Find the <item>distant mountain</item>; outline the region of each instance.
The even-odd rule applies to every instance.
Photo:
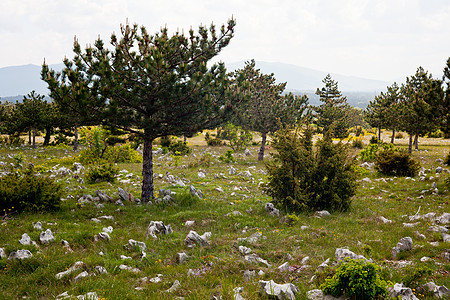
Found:
[[[24,94],[25,96],[34,90],[39,94],[46,95],[48,94],[47,84],[40,79],[41,66],[29,64],[30,65],[15,66],[0,68],[0,97],[4,98],[8,97],[8,100],[15,100],[18,98],[22,99]],[[63,64],[56,64],[48,66],[52,69],[59,71],[63,69]]]
[[[274,73],[275,77],[278,82],[287,82],[287,90],[297,94],[304,94],[308,95],[311,104],[316,105],[319,103],[318,97],[314,94],[317,88],[321,88],[323,85],[322,80],[328,73],[285,63],[256,61],[256,67],[266,74]],[[16,66],[0,68],[0,93],[1,101],[8,101],[13,102],[22,100],[23,96],[34,90],[38,93],[44,95],[48,95],[48,91],[46,83],[40,79],[41,66],[31,65]],[[347,98],[350,105],[357,106],[363,108],[378,94],[386,89],[391,83],[386,81],[374,80],[350,76],[346,76],[332,73],[332,78],[338,82],[338,87]],[[244,67],[244,61],[227,64],[227,70],[232,71]],[[59,71],[63,69],[63,64],[49,65],[54,70]]]

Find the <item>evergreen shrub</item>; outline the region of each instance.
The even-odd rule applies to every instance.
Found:
[[[272,145],[276,152],[272,153],[273,159],[265,163],[268,171],[268,182],[263,188],[266,193],[274,198],[274,203],[288,211],[310,211],[326,209],[332,211],[336,210],[345,211],[350,207],[351,197],[355,194],[356,186],[356,174],[353,167],[353,161],[347,157],[347,147],[343,143],[333,144],[331,137],[327,133],[323,139],[317,142],[317,150],[313,152],[312,132],[309,128],[301,136],[297,130],[293,131],[287,128],[283,128],[273,134]]]
[[[325,280],[325,282],[319,287],[323,290],[324,294],[331,295],[335,297],[339,297],[343,295],[349,299],[383,299],[388,296],[387,287],[387,282],[381,279],[379,273],[382,268],[373,263],[367,262],[363,260],[354,260],[346,258],[336,269],[334,276]]]
[[[175,142],[171,142],[169,146],[168,145],[168,150],[174,154],[177,155],[181,156],[182,155],[186,155],[190,153],[191,153],[191,149],[187,144],[186,142],[181,141],[177,141]]]
[[[114,167],[114,165],[112,164],[103,164],[101,165],[92,166],[87,172],[85,176],[86,181],[89,183],[95,183],[104,181],[113,183],[118,173],[118,168]]]
[[[20,212],[25,211],[30,211],[34,212],[41,211],[52,211],[57,210],[60,206],[62,191],[60,185],[48,177],[34,174],[34,169],[30,168],[22,172],[18,171],[12,172],[0,178],[0,212],[16,211]]]
[[[406,152],[393,151],[392,149],[388,149],[380,151],[376,154],[375,162],[375,166],[376,170],[383,174],[387,175],[404,176],[408,176],[412,177],[416,176],[420,168],[420,164],[415,160]]]

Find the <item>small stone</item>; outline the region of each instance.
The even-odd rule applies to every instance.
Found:
[[[120,197],[122,201],[130,201],[130,193],[129,193],[121,188],[119,186],[118,191],[119,197]]]
[[[402,284],[397,283],[393,286],[395,287],[388,287],[389,297],[392,298],[396,298],[401,297],[401,299],[408,300],[418,300],[418,298],[416,297],[411,289],[406,287]]]
[[[40,236],[40,240],[42,244],[47,244],[51,242],[55,239],[53,235],[51,230],[49,229],[48,228],[45,232],[41,232]]]
[[[212,235],[211,234],[210,232],[205,232],[201,237],[197,232],[193,231],[190,231],[186,237],[184,241],[185,245],[188,247],[194,247],[196,244],[200,246],[209,246],[208,238]]]
[[[252,155],[250,150],[249,149],[245,149],[244,154],[247,156],[251,156]]]
[[[331,216],[331,215],[328,211],[324,210],[320,211],[316,211],[314,214],[315,216],[320,217],[324,217]]]
[[[267,211],[269,215],[274,217],[278,217],[279,215],[280,214],[278,209],[276,209],[272,203],[266,203],[265,206],[266,213]]]
[[[87,271],[83,271],[83,272],[79,274],[73,279],[75,283],[76,282],[77,282],[87,277],[89,277],[89,275]]]
[[[113,227],[111,226],[107,226],[109,227],[104,227],[102,230],[104,231],[102,232],[111,233],[113,232]]]
[[[7,256],[5,251],[4,248],[0,248],[0,259],[6,258]]]
[[[19,241],[20,244],[25,245],[30,245],[31,243],[31,239],[27,233],[24,233]]]
[[[42,231],[43,227],[42,228],[42,223],[39,221],[35,223],[33,223],[33,227],[35,230]]]
[[[128,242],[128,244],[124,246],[126,249],[131,250],[135,247],[138,247],[140,251],[145,251],[146,249],[147,248],[145,243],[144,242],[136,241],[132,239],[129,239]]]
[[[236,174],[236,170],[231,166],[229,170],[229,175],[235,175]]]
[[[281,272],[287,272],[289,269],[289,264],[290,263],[286,262],[284,263],[278,267],[278,270]]]
[[[111,239],[108,233],[104,232],[102,232],[98,233],[98,234],[94,236],[94,241],[99,241],[101,240],[110,241]]]
[[[224,192],[222,188],[221,187],[217,187],[216,189],[215,187],[215,190],[221,193],[223,193]]]
[[[162,281],[162,279],[163,275],[161,274],[157,274],[157,276],[149,279],[148,281],[153,283],[157,283]]]
[[[58,280],[66,276],[67,276],[73,272],[81,269],[86,267],[86,265],[81,261],[77,261],[69,268],[65,271],[59,273],[55,276]]]
[[[202,179],[206,178],[206,174],[200,171],[198,173],[198,177]]]
[[[243,246],[239,246],[238,248],[240,253],[243,255],[245,255],[250,254],[252,250],[250,248]]]
[[[271,267],[271,264],[266,261],[268,260],[265,260],[259,257],[258,255],[254,254],[249,254],[244,257],[244,260],[249,262],[252,263],[261,263],[267,266],[267,267]]]
[[[397,258],[397,254],[403,251],[407,251],[412,250],[413,246],[413,242],[411,238],[409,237],[405,237],[401,239],[400,240],[397,244],[396,247],[393,248],[392,253],[394,258]]]
[[[246,270],[243,275],[244,281],[252,281],[256,276],[256,271],[252,270],[254,271]]]
[[[307,256],[305,257],[301,260],[301,264],[304,265],[308,264],[309,260],[310,262],[310,258],[311,257]]]
[[[123,265],[123,264],[119,266],[119,269],[124,270],[130,271],[130,272],[135,273],[139,273],[142,271],[137,268],[133,268],[127,265]]]
[[[9,260],[16,259],[20,259],[20,260],[28,258],[30,258],[33,256],[31,252],[28,250],[21,249],[10,253],[8,259]]]
[[[147,238],[150,236],[155,239],[157,239],[156,233],[157,234],[165,234],[165,235],[173,233],[173,231],[170,225],[167,225],[167,226],[161,221],[151,221],[147,228],[146,234]]]
[[[282,284],[278,284],[276,283],[272,280],[268,281],[261,280],[259,281],[260,287],[260,292],[265,295],[274,296],[275,296],[279,299],[282,299],[293,300],[297,297],[295,296],[298,292],[296,286],[291,283]]]
[[[174,292],[180,288],[181,286],[180,282],[177,280],[175,280],[175,281],[171,287],[167,290],[165,291],[169,293],[170,293]]]
[[[98,274],[106,274],[108,273],[105,267],[101,266],[95,266],[95,269]]]
[[[176,256],[176,260],[178,264],[181,264],[185,262],[189,258],[187,254],[183,252],[179,253],[177,253]]]
[[[195,221],[189,221],[189,220],[185,222],[184,225],[186,227],[190,227],[194,225]]]
[[[392,223],[392,220],[390,220],[382,216],[380,216],[379,219],[382,223],[387,224]]]
[[[441,235],[443,239],[444,242],[450,242],[450,234],[442,233],[441,234]]]

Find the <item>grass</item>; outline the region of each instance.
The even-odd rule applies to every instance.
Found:
[[[129,183],[121,183],[122,176],[112,185],[106,183],[84,184],[71,176],[57,177],[65,192],[61,210],[53,213],[14,213],[14,209],[7,210],[0,223],[0,245],[8,254],[18,249],[29,249],[34,257],[21,261],[0,260],[0,299],[52,299],[65,291],[75,296],[95,291],[100,299],[164,299],[180,297],[187,299],[205,299],[220,295],[225,299],[233,299],[233,287],[244,287],[243,297],[247,299],[260,299],[258,280],[273,280],[278,283],[293,282],[299,289],[298,299],[306,299],[306,292],[319,286],[330,271],[316,273],[317,266],[328,258],[334,259],[335,248],[346,247],[358,254],[369,256],[383,267],[382,278],[394,282],[409,282],[419,299],[432,299],[417,290],[420,285],[429,281],[449,287],[450,277],[449,263],[442,254],[450,245],[443,242],[440,234],[428,231],[431,221],[420,219],[414,228],[405,227],[402,223],[411,223],[407,216],[435,212],[438,216],[449,211],[450,192],[444,184],[445,174],[441,174],[432,181],[411,180],[403,178],[388,178],[387,183],[377,179],[386,177],[372,171],[365,171],[359,178],[369,177],[371,183],[359,181],[357,193],[348,212],[336,212],[327,218],[317,218],[307,213],[297,215],[299,219],[293,224],[280,224],[280,218],[267,216],[263,204],[272,200],[261,192],[259,184],[266,181],[264,164],[257,161],[257,146],[251,148],[253,157],[235,154],[236,163],[223,163],[217,159],[229,149],[225,147],[210,148],[192,139],[193,153],[177,162],[154,158],[154,172],[163,176],[155,176],[155,190],[169,188],[176,193],[176,205],[156,205],[150,206],[127,203],[123,206],[117,206],[113,203],[95,203],[77,204],[77,199],[84,194],[94,195],[98,188],[118,200],[117,188],[121,187],[140,198],[141,165],[137,164],[119,164],[118,168],[134,174]],[[43,165],[46,171],[57,165],[70,167],[74,160],[72,150],[49,148],[4,148],[0,148],[0,160],[8,164],[15,161],[10,157],[19,152],[23,154],[23,164]],[[449,139],[434,145],[426,139],[421,139],[420,151],[413,154],[425,168],[434,170],[439,164],[435,159],[442,158],[449,152]],[[73,279],[81,270],[59,280],[54,277],[77,261],[83,261],[89,274],[95,274],[95,266],[104,266],[109,273],[88,277],[75,283]],[[414,249],[400,255],[401,259],[413,262],[411,266],[400,268],[393,263],[391,251],[400,239],[406,236],[413,237]],[[160,236],[155,240],[146,238],[146,229],[150,221],[161,221],[172,226],[173,234]],[[210,246],[186,248],[183,241],[191,229],[201,234],[211,232]],[[204,199],[197,199],[188,195],[188,188],[174,187],[166,179],[167,172],[203,191]],[[273,266],[247,263],[238,250],[238,245],[245,245]],[[43,231],[50,227],[56,240],[48,245],[39,244],[39,232],[32,228],[36,221],[43,223]],[[292,258],[288,265],[300,267],[302,258],[310,257],[309,267],[285,273],[278,271],[277,267]],[[137,248],[129,250],[124,248],[129,239],[146,242],[147,247],[145,259]],[[94,241],[94,236],[107,226],[112,226],[111,241]],[[261,232],[265,237],[254,244],[238,242],[238,238],[247,237],[256,232]],[[21,246],[18,241],[23,233],[28,233],[40,246]],[[264,275],[258,276],[252,281],[244,281],[243,274],[245,270],[263,271]],[[205,151],[212,154],[210,166],[196,163]],[[421,199],[422,190],[428,190],[434,180],[438,185],[439,195],[428,193]],[[177,264],[175,255],[179,252],[186,252],[189,258],[184,264]],[[143,277],[152,278],[163,273],[161,283],[141,282]],[[118,269],[122,263],[141,270],[138,274]],[[182,287],[171,293],[166,292],[177,279]],[[101,216],[113,216],[114,220],[101,220],[100,224],[90,220]],[[381,215],[391,220],[392,224],[383,224],[378,219]],[[72,252],[61,246],[62,239],[69,242]],[[227,174],[231,165],[237,170],[236,176]],[[415,231],[426,235],[426,240],[417,239]],[[207,174],[203,180],[196,175],[200,169]],[[183,226],[187,220],[196,221],[192,227]],[[251,171],[252,179],[238,174]],[[421,262],[423,256],[431,257],[433,261]],[[120,255],[131,256],[132,260],[121,260]],[[187,276],[189,268],[199,276]],[[238,210],[242,215],[225,215]],[[431,273],[421,272],[424,268],[430,269]],[[224,192],[217,192],[216,187],[221,187]],[[438,240],[439,246],[429,245]],[[302,231],[301,226],[310,226]]]

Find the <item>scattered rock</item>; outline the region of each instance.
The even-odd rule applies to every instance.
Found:
[[[96,242],[101,240],[110,241],[111,239],[108,233],[104,232],[102,232],[98,233],[98,234],[94,236],[94,241]]]
[[[198,177],[202,179],[206,178],[206,174],[200,171],[198,173]]]
[[[169,293],[170,293],[174,292],[180,288],[181,286],[180,282],[177,280],[175,280],[175,281],[171,287],[167,290],[165,291]]]
[[[243,174],[246,178],[252,178],[253,175],[249,172],[251,171],[246,170]]]
[[[441,166],[438,166],[435,170],[436,174],[442,173],[443,169]]]
[[[245,300],[245,298],[244,298],[239,294],[245,289],[242,287],[235,287],[233,290],[234,294],[233,299],[236,300]]]
[[[24,233],[19,241],[20,244],[25,245],[30,245],[32,241],[31,240],[31,239],[27,233]]]
[[[214,189],[217,190],[215,191],[222,193],[224,192],[222,188],[223,187],[218,187]]]
[[[249,149],[245,149],[244,154],[247,156],[252,156],[251,151]]]
[[[109,227],[105,227],[101,230],[104,232],[108,233],[112,233],[113,231],[113,227],[111,226],[107,226]]]
[[[266,261],[268,260],[265,260],[259,257],[258,255],[254,254],[249,254],[244,257],[244,260],[249,262],[252,263],[261,263],[267,266],[267,267],[271,267],[271,264]]]
[[[5,251],[4,248],[0,248],[0,259],[6,258],[7,256]]]
[[[238,238],[237,241],[240,242],[247,242],[251,244],[254,244],[258,242],[258,240],[262,238],[262,233],[258,232],[253,233],[250,237],[244,238]]]
[[[183,252],[181,252],[176,254],[176,260],[178,264],[182,264],[183,263],[189,258],[187,254]]]
[[[433,282],[428,282],[420,287],[421,290],[425,292],[431,292],[435,294],[433,295],[437,298],[449,297],[450,295],[450,291],[447,287],[443,286],[438,286]]]
[[[96,292],[90,292],[83,295],[76,296],[77,300],[95,300],[99,299]]]
[[[278,267],[278,270],[281,272],[287,272],[289,269],[289,264],[290,263],[286,262],[284,263]]]
[[[131,197],[129,196],[132,195],[128,192],[119,187],[118,189],[118,193],[121,200],[124,201],[130,201]]]
[[[401,239],[400,240],[397,244],[396,247],[393,248],[392,253],[392,254],[395,260],[397,258],[397,254],[401,252],[406,251],[412,250],[413,246],[413,242],[411,238],[412,237],[405,237]]]
[[[33,227],[35,230],[42,231],[43,227],[42,228],[42,223],[39,221],[35,223],[33,223]]]
[[[119,269],[129,271],[133,273],[139,273],[142,271],[137,268],[133,268],[127,265],[126,265],[123,264],[119,266]]]
[[[434,222],[437,224],[449,224],[450,222],[450,213],[443,213],[440,217],[436,218]]]
[[[342,261],[346,258],[355,259],[361,259],[367,261],[368,261],[364,256],[360,255],[358,255],[348,249],[342,248],[337,248],[335,251],[335,257],[337,262]]]
[[[191,221],[189,220],[185,222],[184,225],[186,227],[190,227],[194,225],[195,223],[195,221]]]
[[[256,276],[256,271],[252,270],[253,271],[249,270],[245,270],[243,275],[244,281],[252,281]]]
[[[295,296],[298,292],[296,286],[290,283],[280,284],[275,283],[273,280],[267,281],[261,280],[259,281],[260,287],[260,292],[265,295],[274,296],[281,300],[285,299],[290,300],[294,300],[296,296]]]
[[[245,255],[250,254],[252,250],[250,248],[243,246],[239,246],[238,248],[240,253],[243,255]]]
[[[200,199],[203,199],[203,193],[198,189],[197,191],[193,185],[190,185],[190,191],[191,195]]]
[[[76,282],[77,282],[85,278],[89,277],[89,275],[87,271],[83,271],[83,272],[79,274],[73,279],[75,283]]]
[[[385,224],[392,223],[392,220],[390,220],[382,216],[381,215],[378,219],[383,223]]]
[[[45,232],[41,232],[40,236],[40,240],[42,244],[47,244],[51,242],[55,239],[53,235],[51,230],[49,229],[48,228]]]
[[[274,217],[278,217],[279,215],[279,210],[275,208],[273,204],[271,203],[266,203],[265,206],[266,213],[267,211],[269,215]]]
[[[156,233],[157,234],[169,234],[173,233],[173,231],[170,225],[163,225],[165,224],[161,221],[151,221],[147,228],[146,235],[147,239],[150,236],[155,239],[157,239]]]
[[[235,211],[231,212],[225,215],[225,217],[234,216],[232,215],[237,216],[242,216],[242,213],[238,211]]]
[[[98,274],[106,274],[108,273],[105,267],[101,266],[95,266],[95,269]]]
[[[8,259],[8,260],[17,259],[23,259],[30,258],[33,256],[31,252],[28,250],[21,249],[10,253]]]
[[[85,263],[81,261],[77,261],[69,268],[65,271],[59,273],[55,276],[58,280],[70,274],[75,271],[80,270],[87,267],[86,266]]]
[[[145,251],[146,249],[146,244],[144,242],[136,241],[132,239],[129,239],[127,245],[124,245],[124,248],[128,250],[132,250],[134,247],[138,247],[140,250],[141,251]]]
[[[106,193],[101,191],[102,190],[97,190],[95,193],[95,194],[101,201],[106,202],[113,202],[113,199],[108,195]]]
[[[193,231],[190,231],[186,237],[184,241],[184,244],[188,247],[194,247],[196,244],[200,246],[209,246],[208,238],[211,236],[211,232],[205,232],[201,237],[197,232]]]
[[[328,267],[330,262],[330,258],[329,258],[326,260],[321,264],[317,267],[317,271],[319,271],[319,272],[323,270],[327,267]]]
[[[442,233],[441,234],[441,235],[443,239],[444,242],[450,242],[450,234]]]
[[[331,215],[328,211],[324,210],[320,211],[317,211],[313,214],[317,217],[324,217],[331,216]]]
[[[235,175],[236,174],[236,170],[231,166],[229,170],[229,175]]]
[[[360,181],[368,183],[372,183],[372,182],[370,178],[366,177],[367,178],[364,178]]]
[[[411,289],[406,287],[402,284],[397,283],[392,287],[388,287],[389,297],[392,298],[396,298],[401,297],[402,300],[418,300],[418,298],[416,297]]]

